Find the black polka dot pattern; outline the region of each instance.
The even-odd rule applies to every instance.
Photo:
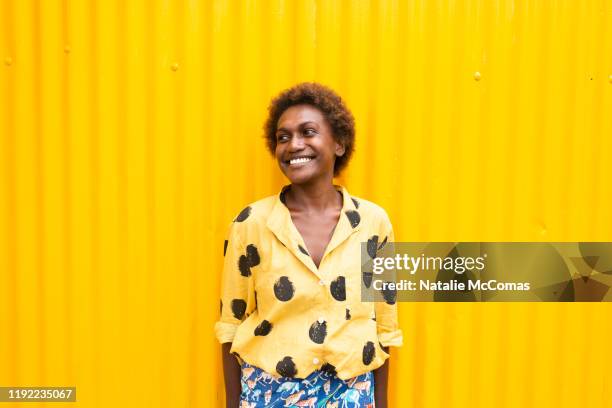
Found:
[[[327,334],[327,322],[323,321],[323,323],[320,323],[316,320],[311,326],[309,330],[309,336],[312,341],[318,344],[322,344]]]
[[[386,245],[388,238],[386,235],[384,239],[382,242],[378,247],[378,250],[380,250]]]
[[[335,300],[342,301],[346,301],[345,276],[340,276],[330,283],[330,291]]]
[[[275,282],[274,287],[274,292],[277,299],[281,301],[289,301],[293,296],[295,291],[294,286],[287,276],[282,276]]]
[[[235,219],[234,221],[237,222],[242,222],[246,220],[249,216],[251,213],[251,208],[252,207],[248,206],[242,210]]]
[[[396,302],[397,290],[394,288],[392,289],[391,290],[387,284],[382,290],[382,294],[387,304],[392,305]],[[386,282],[389,283],[391,282]]]
[[[300,245],[298,245],[298,247],[299,251],[303,253],[304,255],[309,256],[310,256],[306,249]]]
[[[362,278],[365,286],[367,287],[365,288],[370,288],[372,282],[373,272],[363,272],[362,274]]]
[[[246,249],[247,253],[247,258],[251,267],[257,266],[260,262],[260,258],[257,249],[253,244],[249,244]]]
[[[246,255],[241,255],[239,259],[238,266],[241,275],[247,277],[251,275],[250,265],[249,267],[248,262]]]
[[[359,224],[361,219],[358,211],[352,210],[347,210],[345,213],[352,227],[352,228],[356,228]]]
[[[246,309],[246,304],[245,300],[241,299],[233,299],[231,303],[231,307],[233,314],[236,319],[242,319],[244,316]]]
[[[328,374],[333,376],[337,375],[336,369],[335,366],[329,363],[325,363],[320,369],[322,371],[328,373]]]
[[[249,244],[246,248],[246,255],[241,255],[239,259],[238,265],[241,275],[247,277],[251,275],[251,268],[260,264],[260,257],[257,248],[253,244]]]
[[[376,316],[352,306],[354,286],[360,283],[348,275],[342,276],[342,264],[332,266],[331,275],[320,281],[308,281],[298,274],[311,268],[309,249],[299,235],[288,235],[282,223],[270,223],[268,227],[277,235],[278,244],[273,242],[273,246],[260,244],[261,235],[246,234],[235,239],[233,235],[227,236],[223,244],[223,256],[229,261],[228,268],[236,287],[225,294],[219,304],[221,314],[244,321],[247,316],[254,323],[245,335],[256,336],[257,340],[267,342],[264,348],[273,352],[270,368],[283,377],[296,379],[304,370],[318,367],[323,372],[336,376],[339,369],[343,374],[346,366],[336,367],[325,360],[324,356],[317,355],[321,361],[311,359],[316,355],[307,355],[311,360],[306,359],[303,367],[298,347],[278,347],[277,338],[283,330],[276,315],[265,312],[271,307],[286,307],[300,313],[312,313],[308,305],[304,311],[294,302],[298,301],[312,302],[315,297],[323,296],[329,307],[325,310],[313,313],[294,334],[312,350],[335,345],[337,325],[364,324],[362,336],[350,340],[350,353],[353,357],[353,363],[359,366],[358,353],[361,345],[363,366],[369,366],[381,359],[377,354],[379,349],[384,356],[383,348],[376,349]],[[358,241],[367,241],[366,250],[371,262],[391,238],[384,235],[388,232],[377,228],[385,224],[381,214],[366,201],[362,209],[360,199],[344,196],[352,201],[345,201],[344,211],[346,219],[341,221],[343,240],[360,229]],[[253,223],[261,223],[265,226],[265,218],[258,205],[245,207],[234,219],[235,227],[239,229],[238,233],[243,233],[246,227],[252,232]],[[395,304],[398,292],[387,289],[380,292],[387,304]],[[265,272],[260,268],[269,266],[273,253],[275,258],[274,266],[278,268],[260,280],[260,275]],[[365,286],[371,289],[373,282],[373,272],[364,272],[361,278]],[[234,291],[247,285],[252,292],[255,285],[259,289],[247,297]],[[263,314],[258,305],[258,296],[263,295]],[[345,323],[341,322],[341,309],[345,308]],[[252,277],[258,279],[256,283],[242,279]],[[285,202],[284,190],[280,196],[280,201]],[[288,257],[281,259],[275,257],[281,254]],[[351,323],[353,310],[357,314]],[[269,297],[272,288],[274,298]],[[281,205],[282,212],[286,212],[285,207]],[[232,248],[228,246],[232,238]],[[393,245],[392,241],[385,249]],[[322,317],[315,321],[320,313]],[[280,205],[279,199],[273,198]],[[364,222],[361,226],[362,214]],[[282,304],[277,302],[293,302]]]
[[[268,321],[264,320],[255,328],[254,333],[255,336],[265,336],[269,334],[272,328],[272,324]]]
[[[287,356],[277,363],[276,368],[277,373],[282,376],[292,378],[296,376],[297,370],[295,364],[290,356]]]
[[[373,342],[369,341],[368,341],[364,347],[363,349],[362,356],[363,364],[367,366],[368,365],[374,360],[375,354],[375,347]]]
[[[368,239],[367,244],[367,252],[370,258],[374,259],[377,255],[378,245],[378,235],[374,235]]]

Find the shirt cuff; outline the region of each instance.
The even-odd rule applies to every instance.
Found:
[[[387,347],[391,346],[396,347],[401,347],[403,344],[403,334],[401,329],[399,329],[394,331],[378,333],[378,338],[380,343],[383,347]]]
[[[238,326],[237,324],[228,323],[219,321],[215,323],[215,328],[214,326],[215,334],[217,339],[221,344],[229,342],[233,342]]]

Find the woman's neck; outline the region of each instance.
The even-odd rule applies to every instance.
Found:
[[[339,210],[342,206],[342,196],[336,189],[331,181],[324,183],[301,185],[291,184],[286,196],[287,200],[287,205],[291,210],[309,213],[318,213],[333,209]]]

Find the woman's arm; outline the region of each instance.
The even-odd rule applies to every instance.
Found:
[[[241,386],[241,369],[236,358],[230,354],[232,343],[222,343],[222,352],[224,375],[226,395],[226,408],[237,408],[240,402]]]
[[[387,393],[388,385],[388,379],[389,359],[388,357],[384,364],[378,368],[374,370],[375,394],[375,404],[376,408],[387,408],[388,406]],[[383,347],[383,350],[387,353],[389,353],[389,347]]]
[[[249,263],[245,264],[244,260],[248,260],[249,251],[243,244],[244,240],[248,238],[246,229],[248,221],[241,217],[241,221],[231,222],[224,246],[224,256],[223,271],[221,279],[221,290],[220,315],[218,320],[215,324],[215,335],[221,345],[221,349],[226,393],[226,407],[236,408],[239,406],[241,390],[241,368],[238,359],[230,353],[237,330],[240,325],[256,309],[256,303],[252,275],[250,269],[253,265]],[[240,218],[240,214],[236,219]]]

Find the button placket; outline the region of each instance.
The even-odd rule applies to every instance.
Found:
[[[324,256],[319,266],[319,272],[322,277],[319,281],[322,290],[324,291],[323,296],[323,301],[319,309],[320,314],[317,320],[319,324],[329,323],[329,315],[331,302],[331,298],[329,288],[330,283],[329,274],[329,266],[326,257]],[[324,357],[326,346],[324,342],[320,351],[319,357],[313,357],[313,365],[318,366],[322,364],[324,360],[323,355]]]

